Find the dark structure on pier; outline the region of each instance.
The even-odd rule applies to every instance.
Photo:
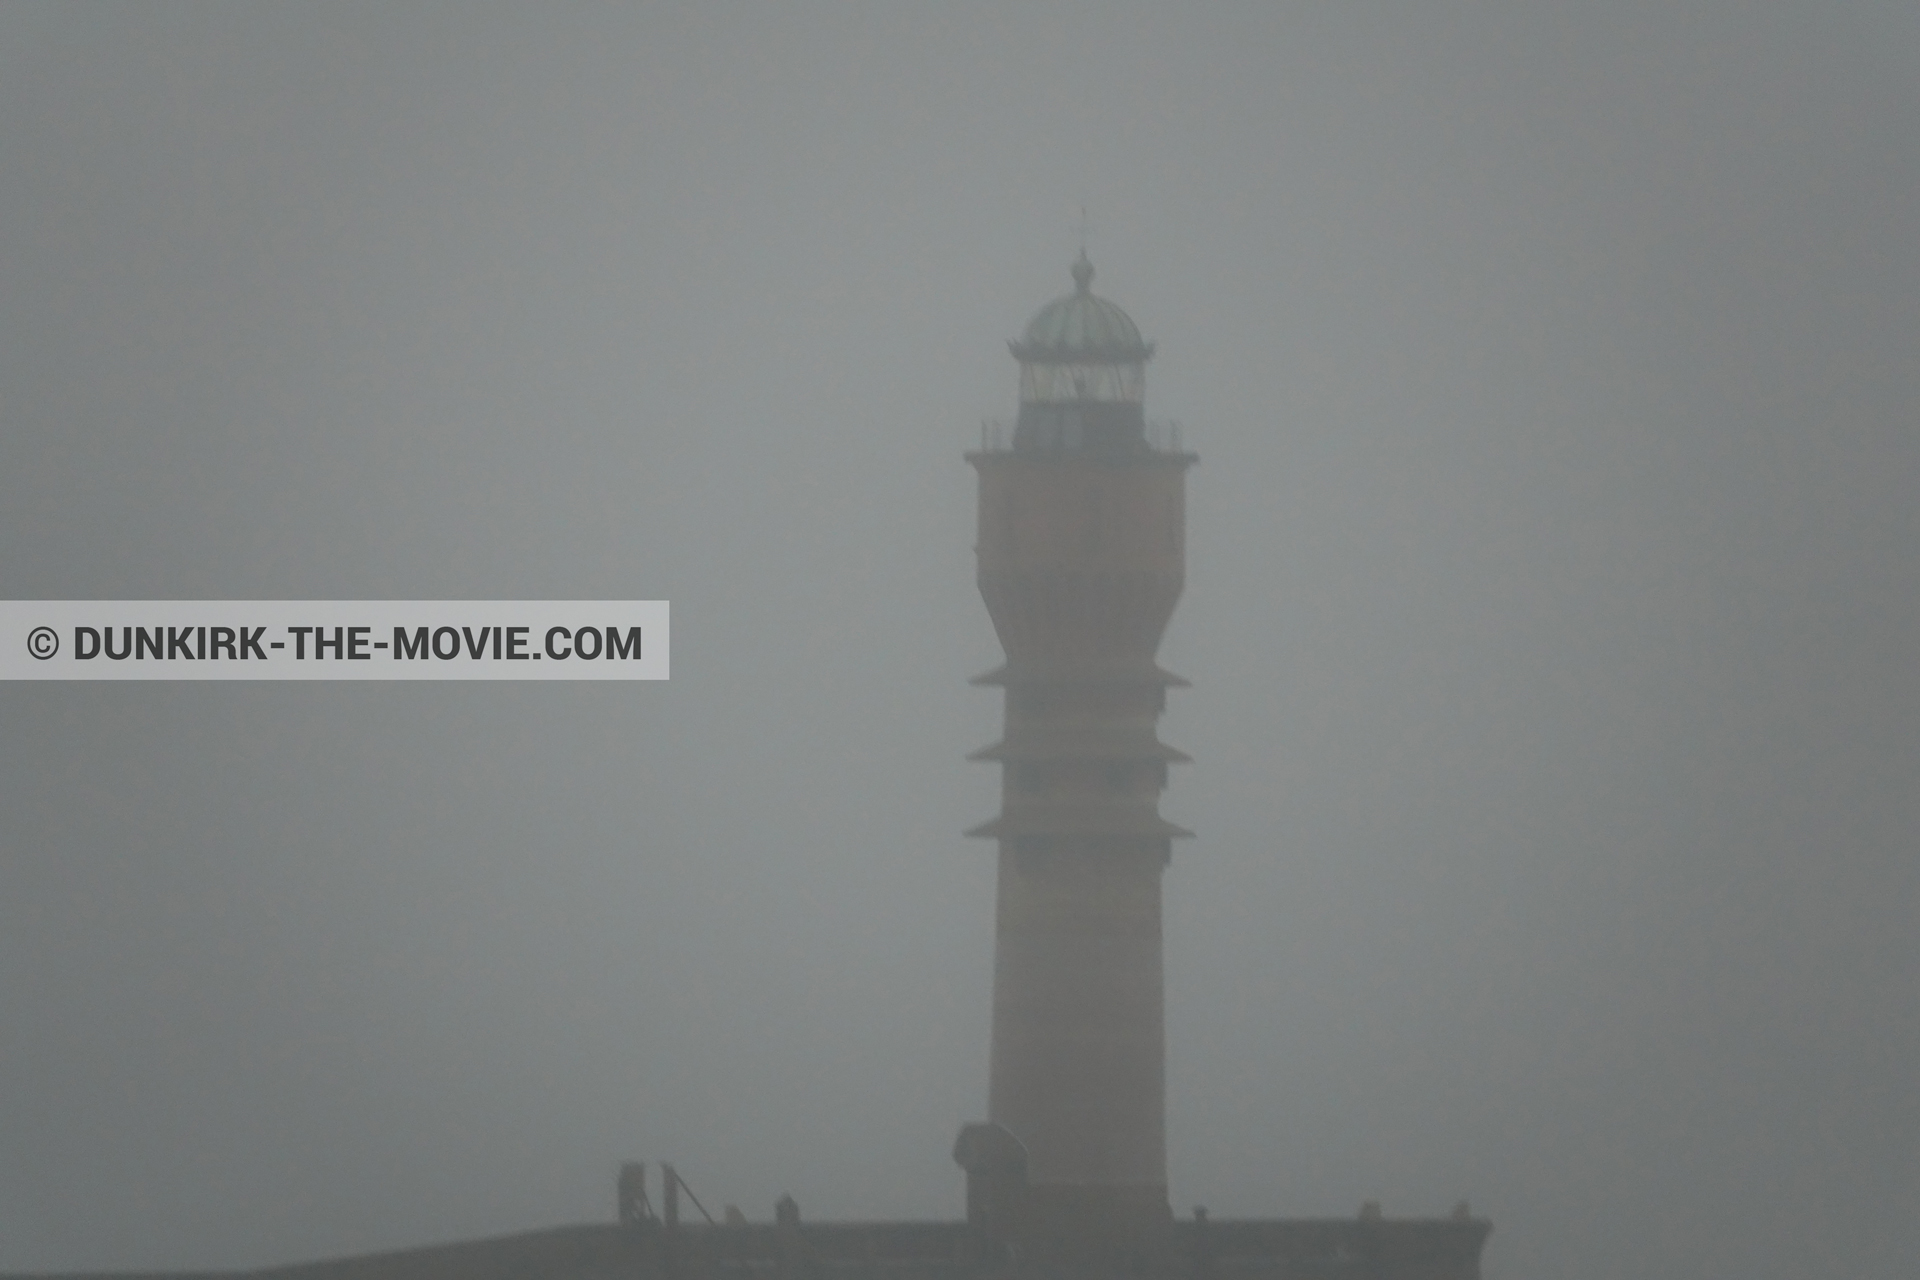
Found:
[[[86,1280],[666,1280],[1003,1280],[1014,1275],[1043,1276],[1065,1271],[1033,1263],[1011,1268],[1003,1256],[983,1251],[981,1235],[961,1222],[803,1223],[796,1218],[788,1223],[739,1225],[682,1224],[671,1231],[659,1222],[563,1227],[493,1238],[247,1272],[119,1274]],[[1478,1256],[1487,1228],[1482,1222],[1333,1220],[1182,1222],[1170,1225],[1169,1275],[1207,1280],[1452,1280],[1478,1275]],[[1077,1274],[1119,1277],[1137,1272],[1079,1269]],[[14,1277],[18,1280],[55,1280],[51,1277]]]

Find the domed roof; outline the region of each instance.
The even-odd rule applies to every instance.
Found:
[[[1020,340],[1010,346],[1019,360],[1046,363],[1114,363],[1144,361],[1152,354],[1152,345],[1143,342],[1135,322],[1116,304],[1092,294],[1089,289],[1094,270],[1084,251],[1071,269],[1076,291],[1050,302],[1033,317]]]

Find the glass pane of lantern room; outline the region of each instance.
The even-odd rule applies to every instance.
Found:
[[[1026,364],[1022,367],[1021,400],[1026,403],[1069,403],[1077,401],[1114,402],[1139,402],[1143,397],[1143,368],[1136,362],[1127,364]]]

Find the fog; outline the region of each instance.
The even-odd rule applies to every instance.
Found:
[[[1181,674],[1161,736],[1189,752],[1160,808],[1199,836],[1177,846],[1166,879],[1172,1202],[1222,1215],[1442,1215],[1462,1196],[1493,1220],[1488,1279],[1901,1277],[1920,1250],[1920,419],[1920,8],[1886,3],[1352,3],[1336,5],[10,6],[0,10],[0,598],[667,598],[676,634],[667,684],[0,685],[0,1270],[254,1266],[611,1217],[620,1160],[674,1160],[703,1201],[766,1219],[783,1191],[811,1218],[961,1215],[954,1132],[985,1112],[993,851],[959,834],[997,810],[998,774],[963,757],[998,736],[998,694],[966,685],[1001,655],[973,582],[973,475],[960,456],[1016,397],[1007,342],[1067,281],[1084,230],[1096,282],[1157,344],[1146,400],[1192,447],[1188,586],[1160,659]]]

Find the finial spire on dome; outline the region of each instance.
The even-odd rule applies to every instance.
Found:
[[[1078,294],[1090,294],[1090,284],[1094,274],[1094,269],[1083,245],[1079,257],[1070,269]]]

